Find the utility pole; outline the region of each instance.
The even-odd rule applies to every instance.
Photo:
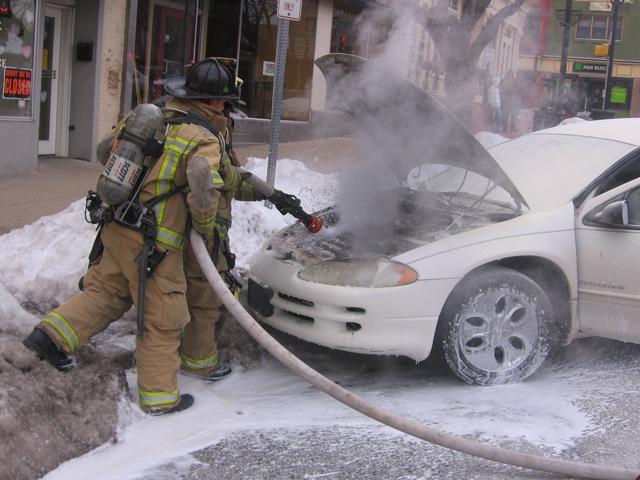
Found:
[[[562,92],[566,76],[568,52],[572,22],[572,0],[566,0],[564,13],[564,17],[561,23],[563,27],[563,32],[561,52],[561,59],[559,77],[558,93]]]
[[[555,18],[563,28],[562,44],[561,49],[561,59],[559,75],[557,86],[555,93],[555,100],[558,101],[563,93],[567,73],[568,53],[571,30],[572,26],[579,22],[582,16],[582,10],[573,10],[572,5],[572,0],[565,0],[565,9],[561,9],[555,10]]]
[[[619,7],[625,0],[611,0],[612,8],[612,22],[608,56],[607,70],[604,89],[603,92],[603,110],[607,110],[609,106],[610,102],[611,81],[614,64],[614,55]]]

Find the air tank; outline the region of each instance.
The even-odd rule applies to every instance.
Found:
[[[164,118],[160,108],[152,104],[139,104],[129,114],[124,125],[124,129],[115,140],[104,169],[97,182],[97,192],[102,202],[108,205],[116,206],[128,200],[139,179],[144,172],[146,156],[142,148],[149,139],[161,139],[164,126]]]

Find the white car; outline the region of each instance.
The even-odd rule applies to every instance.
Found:
[[[454,146],[424,150],[402,169],[402,181],[377,193],[377,197],[399,208],[376,216],[374,221],[354,226],[339,205],[318,213],[328,226],[314,237],[299,222],[279,232],[251,258],[249,304],[262,322],[307,341],[340,350],[377,355],[402,355],[420,361],[440,349],[452,371],[467,383],[487,385],[518,381],[532,374],[556,348],[580,337],[599,336],[640,344],[640,119],[619,119],[577,123],[532,133],[491,148],[488,153],[452,118],[440,118],[444,110],[423,92],[419,109],[428,119],[435,107],[439,124],[445,123]],[[344,55],[331,55],[318,61],[331,87],[347,97],[340,80],[363,70],[367,63]],[[353,116],[362,124],[369,109],[356,100],[360,113]],[[414,87],[401,82],[404,94],[417,95]]]

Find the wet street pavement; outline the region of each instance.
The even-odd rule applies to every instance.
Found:
[[[281,339],[310,365],[376,404],[429,426],[473,438],[490,445],[567,460],[640,469],[640,346],[599,339],[584,339],[564,348],[535,376],[521,384],[496,387],[470,387],[459,382],[438,362],[418,364],[403,359],[366,357],[327,350],[281,335]],[[347,479],[370,480],[389,479],[494,480],[571,478],[504,465],[472,457],[424,442],[351,412],[345,413],[328,397],[312,400],[317,394],[310,385],[290,392],[276,380],[273,395],[282,395],[282,411],[265,409],[257,428],[237,431],[227,435],[220,441],[193,454],[194,459],[165,465],[146,478],[178,478],[188,480],[239,479]],[[296,412],[308,403],[309,417],[326,415],[324,422],[297,420]],[[270,360],[264,367],[263,376],[281,367]],[[295,414],[287,421],[288,408]]]

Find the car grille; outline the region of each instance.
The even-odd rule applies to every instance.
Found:
[[[278,293],[279,298],[280,298],[286,301],[305,306],[309,307],[313,307],[314,303],[311,301],[295,297],[282,293]]]
[[[293,312],[286,310],[283,309],[282,311],[294,317],[295,317],[295,319],[299,321],[303,321],[304,323],[308,323],[313,324],[315,321],[313,317],[308,316]]]

